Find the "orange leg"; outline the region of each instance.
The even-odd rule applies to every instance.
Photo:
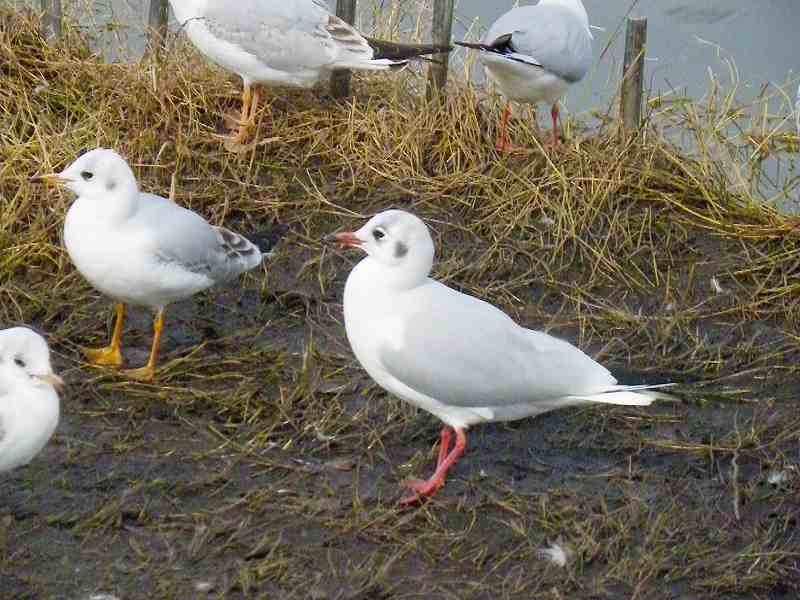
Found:
[[[253,93],[252,88],[249,84],[244,84],[242,100],[242,110],[237,134],[232,138],[230,138],[233,143],[239,145],[244,144],[247,139],[249,131],[249,123],[253,98]]]
[[[558,123],[560,111],[557,101],[551,108],[551,116],[553,124],[552,137],[552,145],[555,147],[560,144],[560,140],[558,132]]]
[[[123,362],[121,351],[121,343],[124,324],[126,316],[126,308],[124,303],[117,303],[116,308],[116,320],[111,342],[109,346],[97,349],[89,348],[82,349],[88,362],[95,365],[119,367]]]
[[[464,430],[459,428],[453,428],[456,435],[456,444],[450,453],[440,461],[433,475],[426,481],[413,479],[403,481],[401,485],[408,487],[412,490],[412,494],[402,499],[399,503],[404,506],[417,503],[426,498],[432,497],[444,484],[449,470],[465,452],[466,444],[466,435]],[[441,440],[449,442],[450,434],[443,431]],[[440,460],[442,453],[440,447]]]
[[[124,374],[131,379],[151,384],[154,380],[156,367],[160,350],[161,338],[164,326],[164,309],[160,308],[157,313],[154,322],[154,335],[149,359],[146,365],[142,368],[124,371]]]
[[[252,97],[250,109],[247,121],[250,126],[255,125],[255,120],[259,105],[260,99],[260,87],[257,85],[252,88]]]

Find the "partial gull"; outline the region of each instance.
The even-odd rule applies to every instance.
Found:
[[[0,330],[0,473],[28,464],[43,448],[52,436],[59,421],[59,398],[56,390],[62,387],[63,381],[54,373],[50,363],[49,350],[46,342],[39,334],[24,326]]]
[[[562,407],[596,403],[645,406],[663,394],[647,390],[665,385],[620,386],[608,370],[568,342],[519,326],[510,317],[492,305],[452,289],[428,277],[434,261],[434,245],[427,227],[418,217],[404,211],[392,210],[377,214],[359,230],[329,236],[341,246],[361,249],[368,255],[354,267],[347,280],[344,293],[344,316],[347,337],[360,364],[380,386],[403,400],[431,413],[444,422],[436,471],[427,481],[413,480],[403,482],[413,493],[401,501],[408,504],[433,495],[444,483],[447,472],[465,452],[467,427],[478,423],[513,420],[535,415]],[[453,431],[456,437],[455,448],[449,450]]]
[[[535,105],[541,102],[550,103],[553,124],[552,143],[557,146],[559,140],[558,131],[559,101],[570,85],[583,79],[590,68],[592,57],[592,36],[586,11],[581,0],[540,0],[533,5],[515,8],[502,15],[490,28],[482,43],[454,42],[460,45],[479,50],[487,75],[496,85],[508,101],[502,115],[496,149],[504,154],[516,150],[509,140],[508,125],[512,111],[510,101]]]
[[[254,122],[259,100],[258,84],[310,88],[337,69],[382,70],[404,66],[409,58],[451,50],[448,46],[398,44],[371,39],[363,35],[352,26],[330,12],[328,5],[322,0],[169,0],[175,17],[196,47],[210,60],[241,77],[244,85],[241,119],[238,132],[232,141],[237,144],[244,143]]]
[[[118,367],[122,365],[121,342],[127,304],[149,307],[156,312],[153,342],[148,362],[143,368],[126,371],[128,378],[148,382],[154,380],[164,322],[164,311],[167,304],[187,298],[218,283],[230,280],[261,265],[263,256],[259,248],[239,234],[210,224],[197,213],[179,206],[167,198],[140,192],[133,172],[125,160],[113,150],[98,148],[85,154],[60,173],[38,176],[34,180],[51,181],[64,186],[77,195],[65,218],[64,241],[69,255],[79,272],[99,291],[117,301],[117,318],[110,346],[99,349],[85,349],[86,358],[93,364]]]

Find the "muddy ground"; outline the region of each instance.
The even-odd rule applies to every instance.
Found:
[[[409,409],[374,387],[349,352],[341,325],[341,287],[353,257],[330,257],[337,269],[336,286],[317,297],[291,275],[302,270],[285,238],[264,285],[255,277],[171,308],[159,385],[147,387],[81,364],[75,345],[98,343],[107,335],[108,302],[93,295],[78,317],[83,338],[56,345],[55,365],[70,385],[63,397],[63,419],[52,442],[34,462],[0,482],[0,597],[11,599],[267,598],[358,599],[397,598],[788,599],[798,597],[800,581],[797,524],[800,507],[800,429],[794,405],[763,400],[757,381],[738,378],[735,386],[753,386],[744,399],[725,399],[723,384],[712,394],[641,409],[613,407],[565,410],[518,422],[477,427],[470,433],[468,450],[440,494],[420,508],[400,509],[401,479],[431,472],[439,426],[433,417]],[[149,345],[149,314],[135,310],[126,337],[128,363],[144,363]],[[554,543],[566,549],[568,561],[563,569],[546,561],[540,552]],[[653,373],[637,376],[634,366],[620,370],[625,381],[658,379]],[[240,398],[237,405],[220,407],[220,396]],[[769,436],[778,430],[786,438],[776,446]],[[234,350],[237,363],[225,362]]]

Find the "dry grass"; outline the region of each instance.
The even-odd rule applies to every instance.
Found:
[[[797,538],[800,454],[798,305],[800,253],[795,221],[732,189],[716,162],[689,159],[653,133],[623,143],[607,131],[585,131],[573,123],[563,151],[500,160],[492,149],[495,108],[457,82],[445,107],[420,101],[418,78],[359,77],[351,100],[337,105],[320,92],[270,91],[254,146],[232,155],[212,136],[223,131],[224,114],[238,110],[239,84],[182,48],[163,64],[109,65],[94,57],[74,32],[60,47],[44,44],[33,22],[0,13],[0,248],[0,324],[29,323],[46,332],[69,384],[60,432],[38,461],[0,486],[9,514],[0,517],[0,589],[16,598],[82,598],[101,591],[127,598],[720,598],[795,598],[800,590],[800,545]],[[397,508],[398,480],[430,470],[437,424],[372,386],[348,350],[341,327],[341,289],[352,260],[321,245],[321,236],[390,206],[410,208],[428,220],[440,242],[436,277],[503,307],[528,326],[549,329],[595,354],[626,380],[677,380],[684,402],[647,408],[564,411],[533,420],[475,429],[468,454],[436,500],[408,512]],[[167,195],[174,174],[178,202],[244,232],[283,233],[278,255],[263,274],[174,307],[170,312],[164,363],[157,386],[138,385],[82,364],[77,348],[105,339],[107,304],[75,273],[59,241],[69,196],[29,185],[29,177],[70,163],[81,151],[100,145],[114,147],[129,158],[145,190]],[[149,315],[136,313],[126,340],[128,360],[142,363],[149,344]],[[556,541],[571,551],[565,569],[541,560],[540,549]],[[538,147],[531,127],[518,120],[514,140]]]

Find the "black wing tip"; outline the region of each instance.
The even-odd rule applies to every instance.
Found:
[[[273,251],[281,240],[287,233],[289,229],[289,225],[279,224],[275,223],[270,229],[261,229],[248,235],[247,239],[259,249],[264,256]]]
[[[407,60],[429,55],[446,53],[450,52],[455,48],[451,45],[421,44],[405,44],[381,40],[365,36],[365,39],[375,52],[374,59]]]

